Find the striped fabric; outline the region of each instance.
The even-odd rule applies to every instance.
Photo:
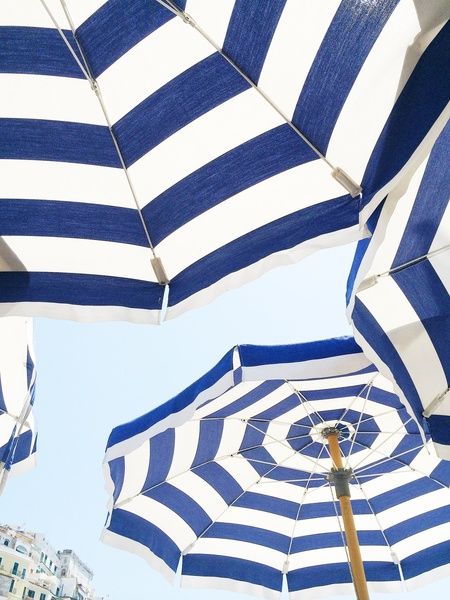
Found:
[[[138,0],[3,0],[0,7],[0,81],[5,92],[0,99],[0,236],[0,311],[13,315],[33,315],[85,320],[122,320],[157,323],[167,301],[169,318],[207,302],[218,294],[254,278],[273,267],[295,261],[317,249],[345,243],[364,237],[364,220],[404,171],[413,167],[443,126],[450,94],[448,81],[443,75],[449,39],[448,1],[378,0],[273,1],[257,0]]]
[[[357,341],[377,367],[396,384],[396,391],[420,427],[430,432],[439,456],[450,461],[450,182],[450,122],[440,136],[431,153],[417,171],[405,191],[404,186],[388,195],[375,226],[373,236],[369,244],[362,244],[355,263],[356,279],[353,274],[349,283],[355,290],[349,306],[349,312]]]
[[[34,466],[36,448],[37,434],[33,415],[31,411],[34,400],[36,374],[33,360],[32,339],[32,322],[19,318],[0,318],[0,494],[4,487],[9,473],[20,473]]]
[[[172,581],[178,569],[183,586],[226,588],[268,598],[278,598],[285,579],[292,599],[316,598],[353,590],[341,529],[342,525],[333,488],[326,479],[332,463],[321,433],[325,426],[338,426],[342,451],[353,472],[351,495],[366,573],[371,591],[394,591],[416,587],[447,572],[450,553],[450,464],[437,458],[430,441],[422,435],[392,389],[392,385],[372,366],[351,337],[297,345],[274,347],[240,346],[227,354],[210,372],[172,400],[144,416],[113,430],[106,450],[105,473],[112,500],[103,538],[105,542],[138,554]]]

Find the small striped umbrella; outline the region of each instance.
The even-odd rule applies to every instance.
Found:
[[[220,293],[250,281],[273,267],[295,262],[314,251],[358,240],[367,234],[363,223],[406,168],[414,168],[444,124],[450,92],[445,73],[450,29],[448,0],[419,1],[405,0],[213,0],[2,0],[0,7],[0,86],[7,91],[0,96],[0,314],[60,318],[87,321],[110,320],[157,323],[167,309],[168,319],[208,302]]]
[[[32,322],[19,318],[1,318],[0,323],[0,494],[3,490],[10,471],[14,474],[22,472],[34,466],[35,458],[37,435],[32,409],[34,401],[36,371],[34,366],[32,344]]]
[[[183,586],[228,588],[267,598],[277,598],[285,585],[294,600],[351,591],[354,584],[359,600],[368,598],[367,584],[374,591],[392,591],[413,588],[446,571],[450,562],[450,464],[437,458],[432,446],[394,394],[391,385],[364,356],[352,338],[342,338],[298,345],[274,347],[240,346],[227,354],[210,372],[173,399],[144,416],[111,431],[104,464],[112,502],[102,539],[114,546],[134,552],[172,580],[178,570]]]
[[[349,309],[355,337],[366,354],[382,372],[394,382],[400,398],[423,431],[429,430],[439,456],[450,460],[450,166],[449,162],[450,130],[449,123],[441,134],[429,155],[408,183],[406,191],[403,186],[389,194],[379,215],[372,226],[374,232],[369,244],[361,244],[355,263],[350,283],[352,288]]]

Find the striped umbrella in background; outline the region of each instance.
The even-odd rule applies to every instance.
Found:
[[[35,458],[37,435],[32,409],[34,399],[36,372],[33,359],[32,338],[32,320],[13,318],[0,318],[0,494],[3,490],[9,473],[15,474],[20,473],[34,466]]]
[[[292,599],[315,598],[351,591],[352,573],[359,600],[368,598],[363,572],[372,591],[398,591],[412,589],[450,571],[450,463],[438,459],[427,436],[424,440],[415,423],[392,390],[392,385],[370,364],[352,338],[343,338],[297,345],[273,347],[239,346],[227,354],[210,372],[173,399],[132,422],[113,429],[106,448],[105,470],[112,503],[102,539],[111,545],[137,553],[172,581],[178,571],[183,586],[223,588],[276,599],[286,584]]]
[[[0,232],[1,236],[0,310],[8,314],[90,320],[123,319],[141,323],[158,322],[166,301],[171,318],[259,275],[276,265],[289,264],[320,248],[346,243],[364,237],[364,221],[404,172],[413,169],[443,127],[450,93],[448,79],[443,77],[450,38],[447,0],[341,0],[314,1],[170,0],[3,0],[0,9],[0,82],[7,92],[0,97]]]
[[[407,189],[398,189],[389,194],[377,219],[370,243],[361,244],[350,281],[353,292],[349,306],[349,313],[357,340],[366,354],[386,376],[394,382],[396,391],[423,431],[429,431],[439,457],[450,460],[450,206],[450,123],[443,131],[430,154],[408,183]]]

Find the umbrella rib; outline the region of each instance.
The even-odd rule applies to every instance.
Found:
[[[305,135],[261,88],[237,65],[209,35],[206,31],[201,28],[192,17],[170,0],[155,0],[161,5],[183,20],[187,24],[191,25],[230,65],[278,114],[293,131],[308,145],[310,149],[332,169],[332,175],[354,198],[362,194],[362,187],[354,181],[341,169],[333,164]]]
[[[418,263],[426,259],[432,258],[434,256],[447,251],[450,250],[450,244],[447,244],[426,254],[422,255],[395,267],[389,270],[374,276],[375,280],[380,277],[385,277],[402,270],[408,267],[413,266]]]
[[[372,383],[371,383],[363,403],[363,405],[362,409],[360,413],[358,422],[355,428],[355,431],[352,437],[351,445],[349,450],[348,455],[346,458],[346,466],[349,467],[349,458],[352,453],[354,445],[356,438],[359,433],[359,428],[361,424],[362,416],[364,413],[370,389],[371,389]]]
[[[407,421],[403,423],[403,421],[401,424],[395,431],[390,433],[387,438],[375,447],[369,449],[373,452],[376,452],[393,437],[393,435],[399,432],[406,425],[413,420],[411,416]],[[364,459],[355,465],[355,469],[363,462],[367,459]],[[356,433],[355,436],[353,440],[354,443],[356,443]]]
[[[406,410],[405,407],[401,406],[401,407],[395,409],[391,409],[382,413],[380,413],[376,415],[372,415],[369,417],[360,421],[360,424],[367,422],[371,420],[376,419],[382,416],[383,416],[404,410]],[[353,426],[357,425],[355,424],[357,423],[349,423]]]
[[[386,543],[390,551],[393,562],[397,565],[399,572],[400,579],[405,586],[405,584],[401,562],[398,558],[396,554],[393,550],[377,514],[374,509],[372,504],[361,483],[355,474],[354,477],[360,490],[364,496],[369,507],[376,521]]]
[[[60,35],[67,48],[86,78],[97,98],[104,117],[120,163],[128,184],[148,245],[152,255],[151,266],[158,281],[161,285],[165,285],[169,282],[160,258],[157,257],[153,243],[138,200],[136,191],[130,176],[117,138],[113,130],[111,121],[97,81],[93,76],[84,52],[76,35],[76,31],[65,1],[66,0],[60,0],[61,5],[70,26],[72,33],[74,39],[80,52],[84,65],[79,59],[51,11],[47,5],[45,0],[40,1]]]
[[[285,379],[285,382],[300,401],[300,404],[304,407],[308,417],[311,423],[314,428],[316,426],[310,414],[306,407],[310,407],[312,414],[315,414],[319,418],[322,423],[324,423],[324,419],[322,417],[318,412],[314,410],[307,398],[289,381]]]
[[[191,472],[203,466],[229,458],[240,456],[248,461],[252,460],[256,463],[256,459],[249,459],[248,457],[242,456],[242,453],[281,441],[274,439],[266,444],[261,444],[252,446],[238,450],[235,452],[217,457],[193,466],[180,472],[175,474],[170,477],[151,486],[133,495],[122,500],[114,505],[117,508],[125,504],[139,496],[145,494],[162,485],[186,473]],[[287,460],[298,453],[298,451],[296,451],[286,459]],[[280,463],[267,463],[278,467]],[[301,448],[306,448],[314,443],[314,441]],[[295,470],[301,471],[302,470],[295,467],[289,467]],[[291,446],[284,446],[290,449],[292,449]],[[308,459],[312,462],[312,459]]]
[[[310,482],[315,474],[325,446],[323,446],[315,462],[314,468],[309,477],[306,481],[306,485],[304,489],[303,494],[299,503],[299,504],[294,522],[290,539],[287,553],[283,570],[287,573],[288,569],[289,558],[291,554],[292,546],[295,533],[296,526],[298,522],[301,509],[304,504],[305,498],[308,491]]]
[[[265,477],[278,467],[291,458],[297,453],[295,452],[288,456],[275,466],[268,470],[263,475],[259,475],[258,479],[252,483],[246,488],[215,518],[211,522],[196,538],[192,543],[188,545],[182,553],[183,556],[190,552],[195,544],[215,523],[219,521],[223,516],[244,494],[249,492],[250,489],[256,485]]]
[[[354,398],[351,402],[349,406],[344,409],[343,413],[336,423],[335,425],[336,427],[341,423],[345,416],[349,411],[357,400],[358,398],[362,397],[363,393],[367,390],[366,395],[364,399],[365,400],[364,405],[365,406],[369,394],[373,385],[373,382],[376,376],[376,374],[371,380],[364,385],[360,391]],[[360,412],[360,419],[362,416],[363,411]]]
[[[249,417],[250,418],[232,417],[225,416],[223,417],[204,417],[196,419],[191,419],[191,421],[204,421],[223,420],[221,421],[230,420],[235,420],[248,422],[252,421],[266,423],[273,423],[277,424],[288,425],[292,427],[299,427],[304,428],[310,430],[311,428],[309,426],[295,423],[291,423],[274,419],[264,419],[256,417],[257,418]]]
[[[389,460],[393,460],[407,467],[411,472],[415,472],[433,481],[445,489],[450,490],[450,488],[444,483],[416,468],[411,466],[407,463],[398,459],[401,456],[409,453],[415,450],[420,449],[424,449],[424,445],[420,445],[420,446],[413,448],[402,453],[398,455],[395,455],[390,457],[384,453],[377,450],[376,452],[382,455],[387,460],[379,462],[377,466],[383,462],[388,462]],[[368,446],[359,442],[355,442],[365,448],[370,449]],[[363,471],[372,467],[367,466],[359,471],[358,475]]]

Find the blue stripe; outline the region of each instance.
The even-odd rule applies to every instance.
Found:
[[[450,446],[450,416],[442,415],[432,415],[426,419],[429,427],[431,436],[434,442],[439,444],[446,445]]]
[[[313,566],[290,571],[287,575],[288,587],[291,592],[312,588],[342,583],[351,583],[352,581],[348,565],[346,561],[344,550],[342,550],[344,562]],[[400,580],[399,569],[393,562],[371,561],[364,561],[364,570],[368,581],[396,581]]]
[[[240,68],[253,82],[257,83],[272,39],[287,0],[273,0],[269,3],[265,0],[253,0],[249,2],[245,0],[236,0],[234,6],[223,47],[224,53],[236,63]]]
[[[409,159],[444,109],[450,97],[450,78],[441,76],[446,72],[448,59],[450,52],[450,21],[440,31],[427,48],[404,87],[384,127],[369,161],[362,183],[363,192],[361,206],[367,205],[375,193],[396,175]],[[406,124],[415,124],[407,127]]]
[[[443,524],[448,524],[450,521],[450,506],[448,505],[421,514],[405,520],[397,524],[386,529],[385,533],[391,545],[394,544],[402,540],[424,531]]]
[[[233,504],[237,507],[250,508],[272,514],[288,517],[295,520],[298,509],[298,503],[269,496],[252,492],[247,492]]]
[[[425,260],[390,275],[400,288],[417,315],[428,334],[441,363],[448,383],[450,382],[450,295],[443,282],[437,274],[429,260]]]
[[[84,75],[56,29],[51,28],[8,26],[1,26],[0,31],[0,73],[15,73],[44,75],[84,79]],[[71,31],[63,30],[64,35],[74,51],[81,60],[79,53]]]
[[[248,408],[282,386],[284,382],[274,381],[265,381],[249,392],[244,394],[234,401],[213,413],[209,414],[208,417],[228,417],[244,409]]]
[[[151,498],[163,505],[167,507],[182,518],[196,534],[197,537],[202,533],[211,522],[210,518],[200,505],[195,502],[188,494],[167,482],[145,493],[144,496]]]
[[[356,297],[352,318],[355,327],[366,340],[370,340],[370,345],[381,359],[384,363],[388,364],[396,382],[400,387],[407,398],[410,404],[415,416],[419,423],[422,421],[422,407],[420,398],[408,371],[397,351],[379,324],[370,312],[360,300]]]
[[[450,553],[450,540],[448,540],[430,547],[402,560],[402,569],[406,580],[439,567],[448,564]]]
[[[94,77],[99,75],[135,45],[174,17],[172,13],[154,0],[109,0],[76,30],[77,37],[82,47]],[[176,0],[179,6],[184,7],[186,0]]]
[[[347,195],[330,201],[326,201],[298,211],[267,224],[225,245],[191,265],[175,277],[171,282],[171,291],[169,297],[169,306],[174,306],[197,292],[212,285],[229,274],[240,270],[274,253],[292,248],[306,241],[327,233],[338,231],[354,226],[358,223],[357,202]]]
[[[342,0],[317,53],[300,95],[293,117],[293,123],[325,154],[334,127],[352,87],[368,55],[399,0],[388,0],[371,4],[369,9],[366,3],[359,0]]]
[[[311,150],[288,125],[284,124],[266,132],[248,141],[217,158],[186,177],[154,199],[146,206],[143,212],[147,223],[151,225],[153,242],[157,244],[180,227],[206,211],[254,185],[289,169],[316,159],[316,155]]]
[[[13,302],[45,302],[80,305],[85,306],[115,306],[148,309],[160,309],[162,304],[163,289],[160,284],[118,277],[64,273],[28,272],[0,272],[0,302],[4,303]]]
[[[65,201],[0,199],[0,235],[13,236],[38,236],[89,239],[129,244],[146,247],[148,243],[137,211],[133,209],[102,205]]]
[[[108,440],[108,448],[120,442],[130,438],[142,432],[171,414],[176,414],[194,402],[199,394],[203,391],[209,388],[217,382],[227,373],[232,372],[233,368],[232,360],[233,354],[233,350],[231,350],[217,363],[215,367],[175,397],[146,414],[128,423],[119,426],[113,429]]]
[[[146,479],[143,486],[143,491],[155,485],[165,481],[170,470],[173,458],[175,445],[175,431],[173,427],[151,438],[148,442],[150,446],[150,459]]]
[[[393,269],[411,260],[428,253],[449,202],[450,194],[450,170],[448,166],[448,149],[450,145],[450,122],[437,140],[430,155],[410,216],[395,257],[392,263]]]
[[[210,577],[228,578],[236,581],[243,581],[279,591],[282,589],[282,576],[281,571],[265,565],[248,560],[225,556],[220,556],[204,554],[188,554],[183,557],[182,572],[183,575]]]
[[[202,115],[245,90],[250,86],[229,64],[220,54],[214,53],[176,77],[143,101],[118,121],[113,127],[119,143],[127,166],[132,164],[171,135]]]
[[[222,467],[219,463],[212,462],[201,466],[195,470],[195,474],[200,477],[210,485],[223,499],[228,505],[232,504],[243,491],[241,487],[228,471]]]
[[[330,532],[297,537],[293,539],[291,552],[294,554],[318,549],[342,547],[343,543],[340,531]],[[357,534],[359,542],[361,546],[386,546],[386,543],[380,530],[358,530]]]
[[[352,337],[341,337],[305,343],[275,346],[260,346],[245,344],[239,346],[242,366],[257,366],[269,364],[286,364],[345,355],[356,354],[362,353],[361,349]]]
[[[214,459],[221,442],[224,424],[223,420],[214,420],[210,421],[200,421],[199,426],[199,433],[196,453],[190,468],[195,466]]]
[[[217,522],[207,531],[203,537],[207,538],[226,539],[247,542],[274,549],[287,554],[289,547],[290,538],[285,535],[269,530],[258,527],[248,526],[243,524],[227,523]]]
[[[135,541],[147,547],[160,558],[175,572],[178,564],[181,553],[179,549],[170,537],[155,525],[144,519],[128,511],[116,508],[113,512],[108,529],[116,534]]]
[[[421,479],[399,486],[390,491],[384,492],[377,496],[371,497],[371,503],[376,513],[379,513],[388,509],[399,505],[407,500],[417,498],[435,491],[442,490],[441,486],[432,480],[426,477],[422,477]]]
[[[79,123],[45,120],[5,118],[0,120],[0,159],[42,160],[96,165],[120,168],[120,162],[108,128],[104,126]]]
[[[121,492],[123,484],[125,472],[125,461],[124,457],[120,457],[116,459],[111,461],[110,461],[108,465],[110,473],[111,478],[114,484],[113,501],[116,502]]]

